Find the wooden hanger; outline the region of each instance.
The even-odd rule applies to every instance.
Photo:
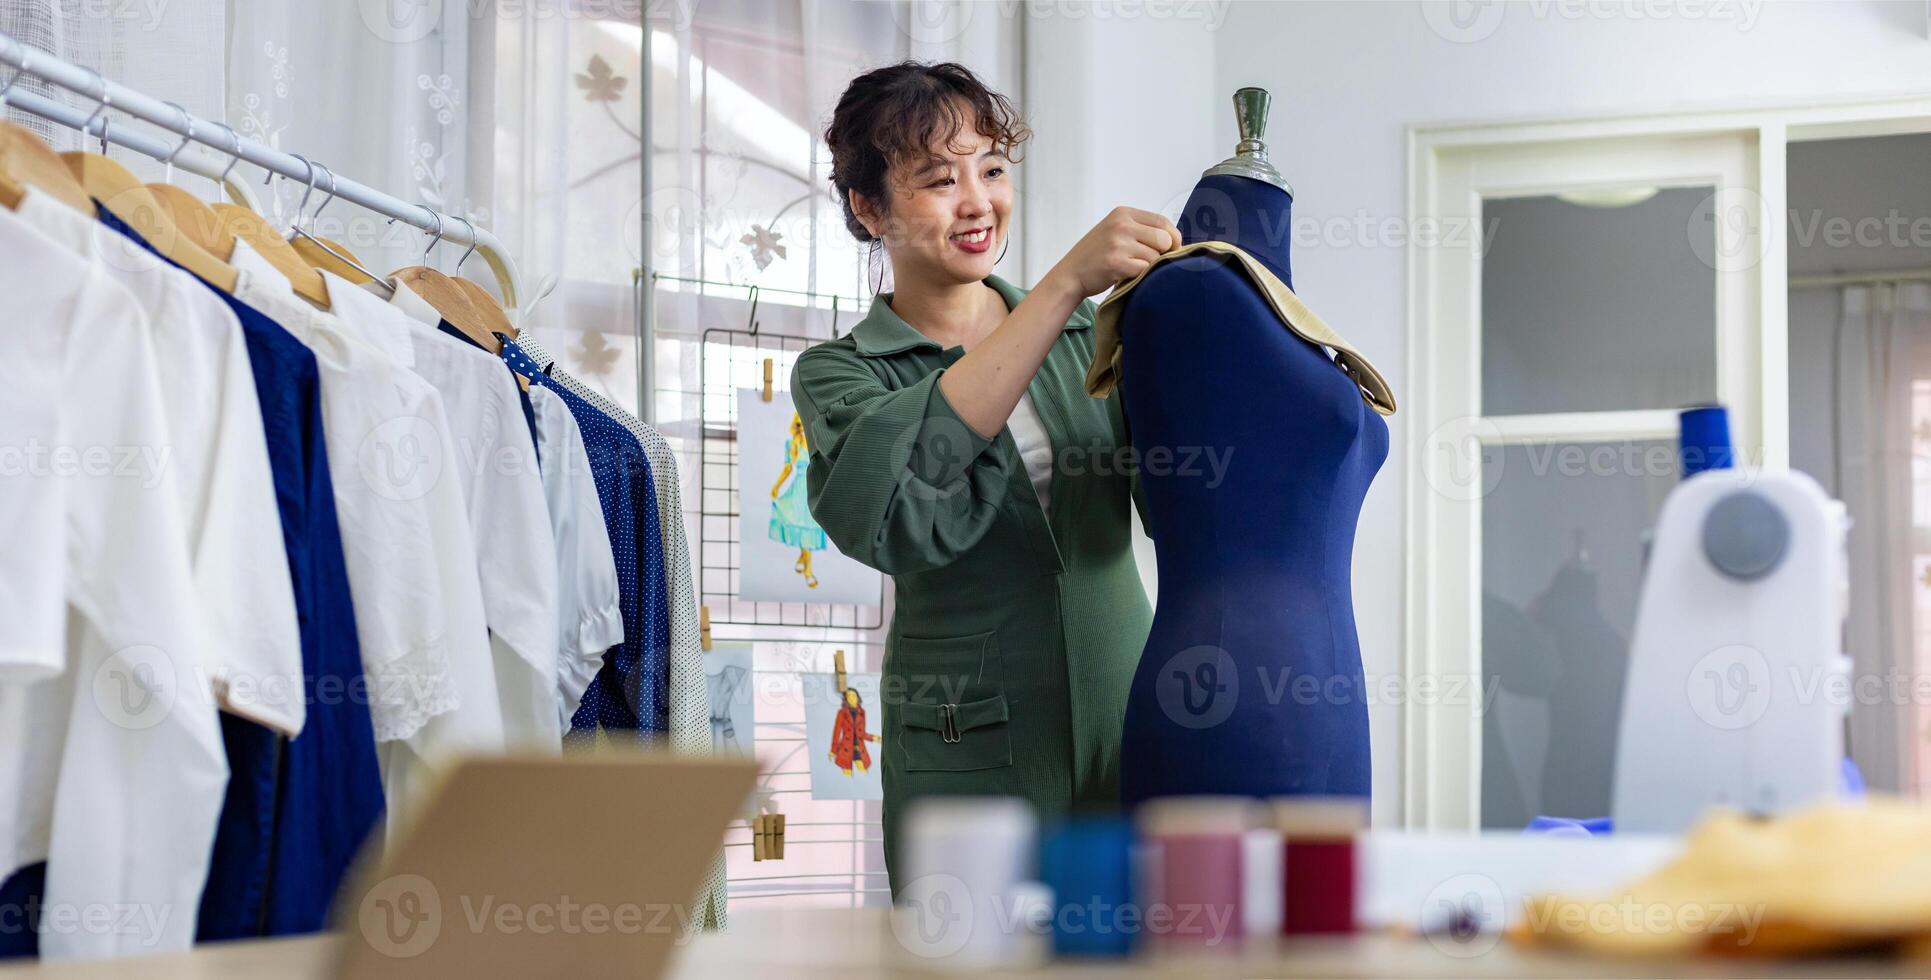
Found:
[[[465,277],[456,277],[452,280],[462,290],[481,316],[485,326],[493,333],[500,332],[514,339],[519,335],[498,301],[485,287]]]
[[[481,285],[463,277],[456,277],[453,281],[464,293],[478,311],[495,340],[499,334],[513,340],[519,335],[498,301]],[[520,389],[527,391],[531,383],[530,379],[519,373],[511,372]],[[500,341],[493,346],[499,354],[503,346]]]
[[[101,155],[79,151],[68,151],[60,155],[84,190],[103,207],[131,227],[166,257],[204,281],[232,294],[239,280],[239,271],[202,247],[174,223],[171,214],[135,176],[119,163]]]
[[[298,236],[290,244],[305,262],[313,268],[330,272],[358,285],[376,282],[375,278],[358,267],[360,260],[344,246],[330,239],[319,237],[314,238]]]
[[[17,208],[28,187],[48,194],[65,205],[92,216],[96,210],[92,200],[58,155],[32,132],[16,125],[0,123],[0,203],[10,209]]]
[[[490,332],[488,322],[454,279],[427,265],[430,253],[443,234],[441,214],[431,210],[437,224],[420,264],[396,270],[392,275],[400,284],[421,296],[445,321],[492,353],[500,353],[503,345]]]
[[[0,206],[12,210],[17,210],[25,195],[25,188],[7,173],[4,147],[0,147]]]
[[[226,292],[233,292],[239,280],[238,271],[199,245],[174,223],[171,214],[135,176],[119,163],[102,155],[80,151],[68,151],[59,155],[85,192],[107,210],[131,227],[166,257],[201,279]]]
[[[514,340],[519,334],[499,302],[485,287],[465,277],[457,276],[453,281],[463,291],[473,307],[479,312],[493,340],[498,340],[494,347],[499,354],[503,345],[500,338],[507,337]],[[456,267],[459,274],[465,261],[478,250],[473,222],[466,218],[460,218],[469,228],[472,243]],[[528,391],[532,381],[521,373],[510,372],[521,390]]]
[[[302,161],[308,169],[306,190],[296,212],[287,241],[299,256],[312,268],[333,273],[356,285],[376,284],[386,293],[393,289],[373,273],[345,246],[331,239],[314,235],[307,225],[312,225],[337,195],[337,182],[334,174],[324,166],[298,154],[296,158]],[[303,216],[307,202],[316,187],[317,170],[329,177],[327,196],[305,222]]]
[[[59,155],[68,170],[88,196],[133,229],[155,249],[180,266],[216,288],[232,293],[239,279],[238,271],[202,248],[176,227],[170,214],[129,170],[105,155],[70,150]],[[103,152],[106,148],[111,102],[106,83],[96,71],[98,107],[80,129],[85,134],[98,119]]]
[[[171,214],[138,179],[121,164],[104,155],[79,151],[61,152],[60,159],[87,195],[129,226],[166,257],[204,281],[224,291],[233,293],[239,278],[237,271],[196,243],[174,224]],[[100,105],[81,131],[86,133],[93,119],[100,119],[103,150],[110,121],[103,115],[112,104],[103,81],[99,97]]]
[[[327,285],[320,272],[308,264],[282,236],[259,215],[242,206],[221,202],[210,206],[220,219],[223,229],[237,240],[246,242],[289,281],[298,295],[324,309],[329,308]]]
[[[398,270],[392,275],[402,287],[411,289],[429,303],[446,322],[493,354],[501,354],[504,345],[491,331],[491,322],[464,287],[467,281],[453,278],[425,265],[418,265]],[[520,389],[527,391],[531,383],[528,378],[512,372]]]
[[[95,205],[55,152],[28,129],[0,121],[0,204],[10,209],[17,208],[28,186],[46,192],[62,203],[91,216],[95,213]],[[9,95],[21,78],[29,73],[31,49],[22,47],[21,66],[0,91],[0,109],[4,109]]]
[[[227,233],[220,218],[208,204],[189,192],[170,183],[148,183],[148,188],[184,236],[219,259],[231,263],[235,244],[235,238]]]
[[[478,250],[476,230],[472,221],[466,217],[456,216],[468,227],[471,244],[458,262],[452,282],[463,292],[470,305],[479,315],[481,324],[494,340],[499,333],[513,339],[517,337],[517,332],[498,300],[479,284],[461,275],[464,265]],[[502,345],[499,341],[495,346],[499,352]]]
[[[475,309],[467,294],[454,280],[439,271],[424,265],[400,268],[392,274],[399,284],[417,293],[449,324],[493,353],[500,353],[502,344],[491,335],[481,312]]]
[[[170,103],[180,112],[185,128],[184,139],[165,160],[168,178],[146,185],[176,225],[187,238],[224,262],[232,262],[235,238],[225,232],[218,216],[201,199],[170,182],[175,160],[195,139],[193,116],[178,104]],[[229,129],[237,150],[217,183],[224,183],[239,160],[239,136]]]

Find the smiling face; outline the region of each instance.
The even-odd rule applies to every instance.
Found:
[[[869,231],[883,242],[898,280],[939,285],[967,284],[985,279],[1002,253],[1014,205],[1010,161],[990,137],[979,134],[974,116],[962,105],[959,131],[935,138],[924,159],[910,158],[893,162],[887,178],[887,200],[882,207],[853,190],[852,208]]]

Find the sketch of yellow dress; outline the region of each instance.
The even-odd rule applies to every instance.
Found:
[[[824,531],[813,518],[809,510],[806,478],[809,465],[809,454],[801,418],[794,412],[784,450],[785,456],[783,467],[771,491],[772,504],[767,533],[770,539],[801,550],[793,569],[805,579],[807,587],[815,588],[819,581],[812,569],[811,552],[825,549],[828,542]]]

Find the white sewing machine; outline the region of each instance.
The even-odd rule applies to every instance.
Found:
[[[1661,510],[1641,592],[1623,703],[1612,806],[1616,832],[1681,833],[1712,805],[1770,813],[1836,795],[1844,754],[1844,718],[1850,704],[1850,662],[1842,653],[1842,625],[1848,606],[1847,511],[1805,473],[1720,469],[1698,473],[1672,489]]]

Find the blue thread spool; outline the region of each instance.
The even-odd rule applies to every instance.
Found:
[[[1053,950],[1059,956],[1120,957],[1131,953],[1142,927],[1138,909],[1123,914],[1134,902],[1132,851],[1135,837],[1131,824],[1123,818],[1075,817],[1058,826],[1043,842],[1040,864],[1042,879],[1053,890]]]
[[[1686,479],[1706,470],[1728,469],[1734,467],[1734,453],[1726,408],[1719,405],[1691,407],[1680,412],[1679,460],[1682,478]]]

